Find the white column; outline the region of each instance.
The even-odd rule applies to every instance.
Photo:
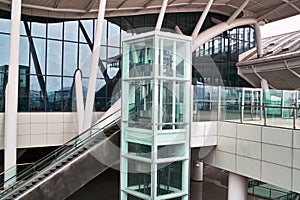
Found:
[[[163,21],[164,15],[166,11],[168,0],[163,0],[163,2],[160,12],[157,22],[155,30],[158,31],[161,29]]]
[[[202,26],[209,11],[211,7],[214,0],[209,0],[209,1],[200,17],[198,22],[192,34],[192,38],[195,39],[197,36]]]
[[[102,28],[103,24],[106,5],[106,0],[100,0],[98,15],[97,22],[97,28],[95,37],[94,42],[92,57],[90,73],[89,80],[87,95],[84,117],[83,130],[84,130],[88,129],[91,125],[92,121],[92,116],[94,104],[95,92],[97,77],[97,72],[99,57],[101,40],[102,32]]]
[[[19,57],[20,35],[20,30],[21,8],[21,0],[12,0],[11,5],[11,21],[10,44],[10,53],[9,62],[8,79],[8,83],[6,88],[5,101],[5,131],[4,154],[4,170],[9,170],[5,175],[5,180],[9,179],[12,176],[16,173],[15,165],[16,165],[17,154],[16,150],[17,140],[17,118],[18,96],[19,68]]]
[[[262,39],[261,35],[260,26],[258,23],[255,23],[255,34],[256,40],[257,56],[258,58],[263,56],[263,50]]]
[[[241,6],[237,9],[227,21],[227,24],[231,24],[238,16],[248,4],[249,2],[249,0],[245,0]]]
[[[229,173],[228,184],[228,200],[247,200],[248,190],[247,191],[248,184],[248,180],[246,177],[232,173]]]
[[[81,80],[82,75],[80,70],[77,70],[75,74],[75,84],[76,102],[77,113],[78,129],[78,134],[81,134],[83,130],[84,111],[84,102],[83,98],[82,83],[82,78]]]

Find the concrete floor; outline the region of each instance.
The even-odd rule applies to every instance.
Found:
[[[79,190],[69,197],[68,196],[67,200],[119,200],[119,171],[112,169],[110,169],[105,172],[94,179],[90,182],[84,187]],[[227,200],[227,191],[226,187],[217,185],[213,183],[208,181],[200,182],[191,181],[190,186],[190,200]],[[201,197],[202,194],[202,199]]]

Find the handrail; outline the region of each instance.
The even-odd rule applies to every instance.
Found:
[[[43,172],[50,167],[52,167],[53,166],[48,164],[53,162],[56,161],[62,160],[72,154],[67,154],[61,155],[65,150],[69,150],[69,146],[74,148],[72,152],[74,152],[81,148],[84,144],[87,144],[84,142],[88,142],[98,134],[102,132],[107,128],[116,123],[114,120],[110,122],[103,127],[99,128],[100,129],[93,133],[90,133],[90,130],[93,130],[93,128],[111,117],[117,113],[121,111],[121,108],[95,124],[88,129],[82,132],[81,134],[70,140],[54,151],[35,162],[31,165],[25,169],[20,172],[20,173],[13,176],[3,182],[3,186],[7,182],[13,182],[13,184],[8,186],[5,190],[0,193],[0,195],[2,195],[7,192],[14,190],[14,189],[19,187],[21,181],[25,181],[26,182],[29,178],[33,177],[32,175],[37,173],[38,172]],[[86,135],[84,134],[88,134],[87,137],[80,141],[81,137]],[[8,172],[6,171],[1,174]],[[23,185],[22,183],[21,186]]]

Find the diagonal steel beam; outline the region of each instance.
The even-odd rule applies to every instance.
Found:
[[[98,0],[90,0],[88,4],[85,9],[86,11],[87,12],[88,12],[93,8],[97,1]]]

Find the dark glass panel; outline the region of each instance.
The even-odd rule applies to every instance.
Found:
[[[62,102],[64,94],[64,91],[62,90],[61,83],[61,77],[55,77],[47,76],[47,81],[46,85],[48,97],[47,100],[47,111],[61,111]]]
[[[75,99],[76,101],[75,94],[76,96],[73,86],[73,82],[74,84],[73,78],[68,78],[64,77],[63,81],[63,85],[62,94],[61,92],[62,97],[63,111],[76,111],[76,104]]]
[[[30,87],[29,94],[30,98],[29,105],[29,110],[32,111],[43,111],[45,110],[45,106],[44,97],[41,87],[38,81],[38,79],[36,75],[31,75],[30,78]],[[45,80],[45,77],[43,77],[39,76],[42,78]]]

